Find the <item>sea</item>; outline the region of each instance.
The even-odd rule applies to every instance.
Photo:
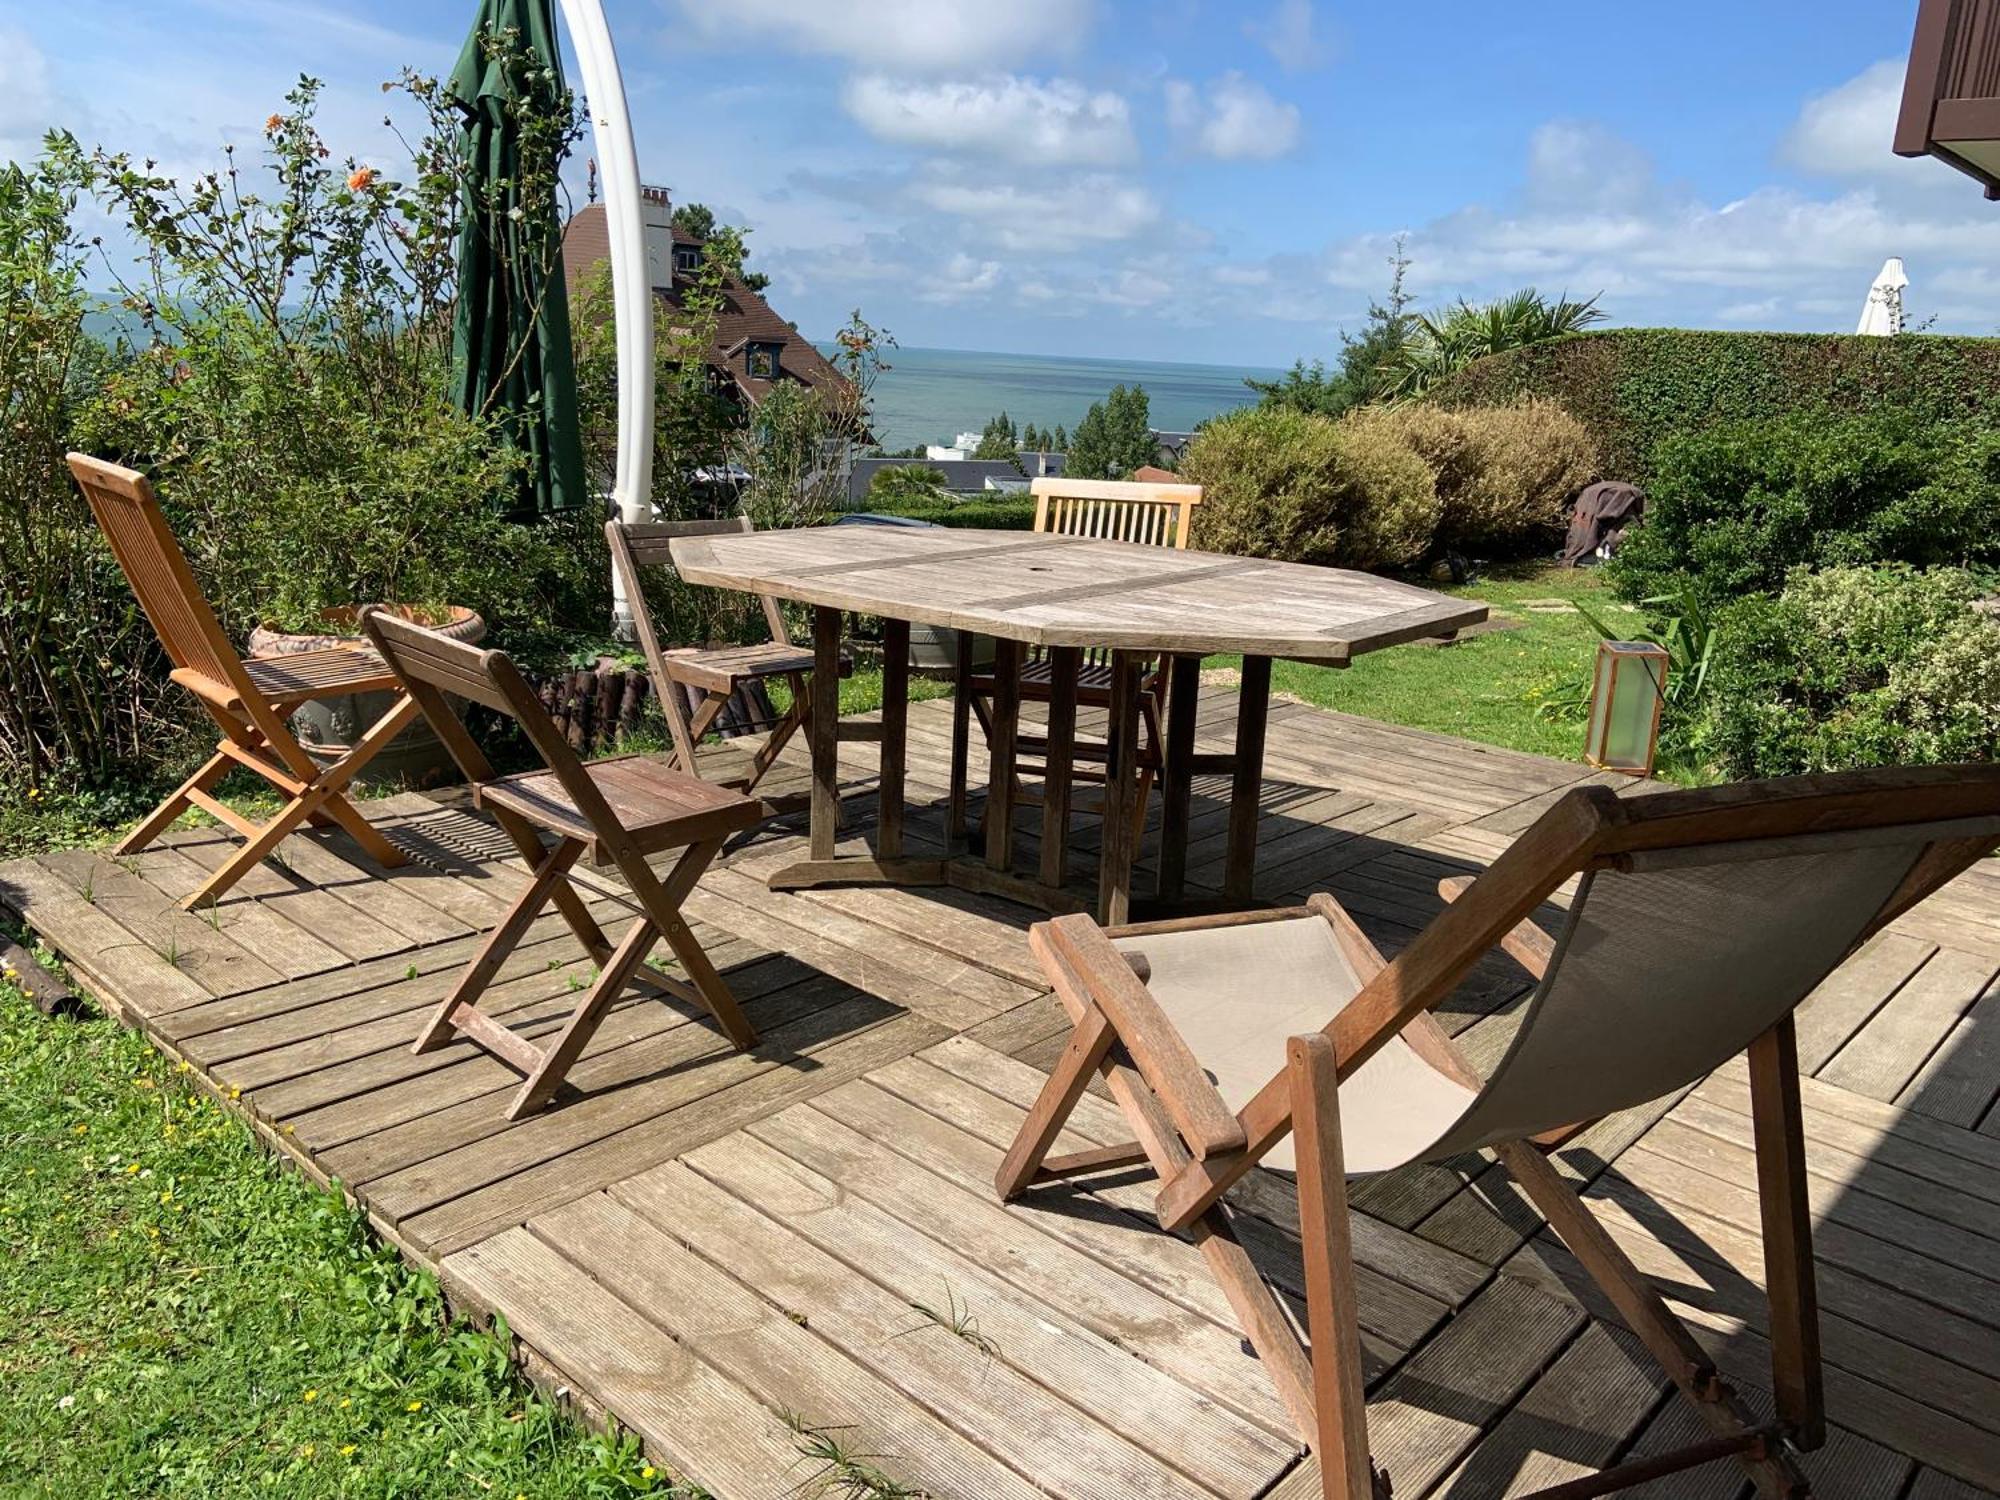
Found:
[[[920,444],[948,444],[961,432],[978,432],[994,416],[1004,410],[1016,425],[1073,431],[1092,403],[1102,401],[1113,385],[1140,386],[1147,392],[1152,427],[1167,431],[1186,431],[1222,412],[1254,402],[1257,395],[1244,385],[1245,378],[1272,379],[1283,372],[1266,368],[1030,355],[903,347],[887,351],[887,365],[873,391],[872,425],[880,445],[892,451]]]

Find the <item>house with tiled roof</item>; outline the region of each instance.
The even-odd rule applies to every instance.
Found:
[[[708,361],[719,382],[748,404],[755,405],[780,384],[789,381],[812,387],[847,384],[845,379],[819,351],[738,276],[732,275],[722,290],[722,304]],[[642,209],[649,275],[664,318],[671,320],[701,272],[704,244],[671,223],[670,203],[664,189],[642,188]],[[609,257],[609,236],[604,204],[592,202],[573,216],[565,229],[562,250],[565,277],[573,306],[582,276]]]

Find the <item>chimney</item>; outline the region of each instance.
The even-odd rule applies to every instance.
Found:
[[[667,188],[642,184],[640,191],[642,219],[649,285],[656,290],[668,288],[672,285],[673,261],[670,194]]]

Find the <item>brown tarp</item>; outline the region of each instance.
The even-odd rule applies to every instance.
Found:
[[[1576,502],[1560,560],[1563,565],[1574,567],[1595,553],[1599,547],[1642,517],[1645,501],[1644,492],[1628,482],[1605,481],[1592,484],[1583,491]]]

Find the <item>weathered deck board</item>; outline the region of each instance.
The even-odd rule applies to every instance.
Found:
[[[813,1470],[786,1415],[841,1433],[894,1476],[945,1495],[1316,1495],[1315,1469],[1193,1246],[1153,1228],[1146,1185],[1117,1175],[997,1204],[992,1172],[1069,1028],[1024,941],[1029,912],[970,892],[853,888],[773,895],[762,878],[797,855],[798,825],[779,821],[729,851],[689,905],[694,926],[766,1038],[741,1056],[684,1005],[631,992],[617,1004],[546,1114],[510,1125],[511,1070],[465,1043],[414,1056],[409,1041],[525,877],[513,849],[450,794],[364,804],[416,860],[382,872],[341,833],[297,835],[208,919],[177,914],[173,899],[228,855],[226,834],[190,827],[131,861],[76,854],[0,865],[0,898],[67,959],[85,988],[192,1066],[313,1177],[341,1179],[380,1227],[470,1307],[502,1312],[535,1359],[725,1499],[792,1494]],[[1801,1010],[1800,1052],[1834,1430],[1808,1465],[1827,1499],[1979,1500],[2000,1490],[2000,872],[1980,867],[1870,943]],[[1496,1166],[1475,1156],[1355,1184],[1354,1233],[1376,1452],[1404,1500],[1507,1496],[1690,1439],[1697,1429]],[[1330,889],[1391,954],[1437,913],[1439,878],[1478,871],[1567,786],[1645,789],[1574,766],[1282,703],[1274,705],[1260,823],[1259,892],[1280,899]],[[1678,1100],[1597,1125],[1554,1158],[1691,1322],[1753,1406],[1769,1405],[1761,1256],[1745,1073],[1738,1062]],[[537,922],[489,995],[494,1014],[530,1036],[558,1027],[590,965],[555,916]],[[1288,1179],[1257,1171],[1231,1193],[1246,1247],[1297,1312],[1297,1203]],[[1529,983],[1509,959],[1489,958],[1439,1013],[1474,1062],[1489,1066],[1509,1039]],[[911,709],[911,848],[940,847],[950,705]],[[1190,888],[1216,891],[1227,823],[1226,786],[1201,777],[1192,810]],[[841,748],[847,842],[872,833],[872,746]],[[1738,1473],[1723,1465],[1639,1490],[1657,1500],[1745,1500]],[[1123,1117],[1092,1093],[1071,1120],[1070,1146],[1123,1140]],[[1229,747],[1232,698],[1208,688],[1196,714],[1202,749]],[[1079,810],[1066,835],[1079,885],[1093,878],[1099,820]],[[1016,843],[1033,860],[1041,819],[1024,810]],[[767,785],[801,785],[801,749]]]

